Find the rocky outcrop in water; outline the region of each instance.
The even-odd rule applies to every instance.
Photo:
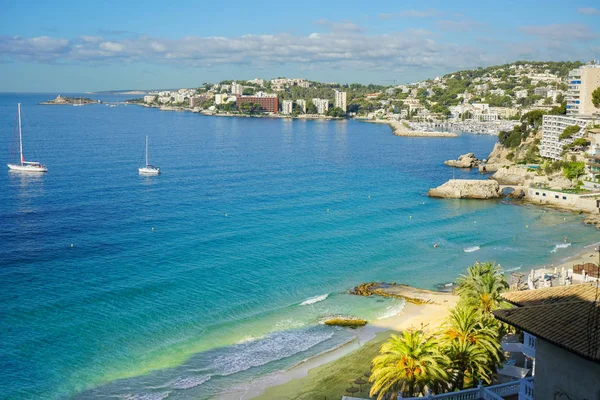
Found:
[[[428,193],[429,197],[468,199],[496,199],[502,197],[502,193],[499,186],[498,182],[493,180],[475,180],[453,179],[438,187],[430,189]]]
[[[585,224],[594,225],[596,226],[596,228],[600,229],[600,214],[591,214],[587,216],[584,221]]]
[[[473,153],[469,153],[462,155],[456,160],[448,160],[444,162],[444,164],[451,167],[464,168],[472,168],[476,167],[480,164],[481,160],[477,159]]]

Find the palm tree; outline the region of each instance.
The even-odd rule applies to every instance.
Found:
[[[493,263],[478,263],[468,268],[467,275],[461,275],[457,280],[457,292],[461,298],[462,302],[475,307],[485,315],[489,316],[494,309],[502,306],[504,302],[501,296],[502,292],[506,291],[509,287],[502,269]]]
[[[372,360],[372,374],[369,380],[373,383],[369,396],[378,395],[378,400],[388,397],[394,399],[399,391],[405,396],[413,396],[424,393],[426,389],[438,386],[448,378],[445,368],[449,361],[446,356],[440,353],[437,341],[432,337],[426,337],[422,331],[405,331],[401,336],[393,335],[380,347],[380,354]]]
[[[501,363],[503,356],[500,344],[500,334],[494,325],[490,325],[488,318],[482,318],[482,314],[476,308],[461,304],[452,310],[448,319],[443,327],[442,336],[442,342],[444,346],[444,352],[452,361],[451,369],[453,373],[452,390],[461,390],[467,387],[475,387],[480,379],[487,383],[491,383],[491,377],[497,366]]]

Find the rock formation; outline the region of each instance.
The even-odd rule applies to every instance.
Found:
[[[476,167],[480,164],[481,160],[477,159],[473,153],[469,153],[462,155],[456,160],[448,160],[444,162],[444,164],[451,167],[464,168],[472,168]]]
[[[475,180],[453,179],[438,187],[430,189],[428,193],[429,197],[451,198],[472,199],[496,199],[502,197],[502,193],[499,186],[498,182],[494,180]]]

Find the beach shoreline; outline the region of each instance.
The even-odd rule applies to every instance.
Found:
[[[432,298],[425,304],[416,304],[406,301],[404,306],[398,314],[387,318],[370,321],[367,326],[357,329],[357,336],[353,339],[338,347],[310,358],[284,371],[277,372],[265,377],[255,379],[242,388],[234,388],[213,398],[221,400],[245,399],[272,399],[281,398],[282,394],[289,390],[295,390],[290,387],[302,384],[306,379],[313,380],[316,371],[337,363],[346,357],[350,357],[367,346],[371,351],[374,344],[386,339],[391,334],[398,333],[408,329],[422,329],[432,332],[442,324],[449,311],[458,301],[458,297],[451,293],[433,291],[415,288],[409,288],[422,295],[426,292]],[[401,287],[406,291],[406,286]],[[316,373],[316,377],[322,375]]]
[[[375,355],[378,348],[391,334],[396,334],[409,329],[422,329],[427,332],[433,333],[441,326],[448,315],[450,309],[456,305],[459,297],[451,293],[409,287],[410,290],[435,296],[424,304],[415,304],[407,301],[401,312],[393,316],[381,320],[369,321],[369,325],[361,328],[356,338],[334,349],[308,359],[290,368],[250,382],[244,389],[232,390],[214,398],[222,400],[243,399],[258,399],[262,400],[277,399],[288,393],[297,392],[302,399],[302,393],[311,394],[310,390],[318,390],[319,386],[331,383],[326,379],[339,371],[347,369],[349,363],[354,363],[356,358],[369,358]],[[562,259],[554,266],[549,265],[524,267],[519,270],[525,272],[534,269],[536,276],[553,272],[555,267],[559,271],[564,267],[566,271],[576,264],[600,261],[598,250],[600,242],[595,242],[584,246],[583,250]],[[386,291],[394,294],[396,288],[408,288],[403,285],[394,285]],[[357,369],[368,369],[368,365],[363,364]],[[345,386],[350,384],[342,380]],[[505,271],[508,279],[509,271]]]

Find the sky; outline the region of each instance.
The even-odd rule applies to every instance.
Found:
[[[21,1],[4,1],[0,15],[0,92],[76,92],[110,90],[196,87],[203,83],[231,79],[298,77],[327,82],[380,84],[407,83],[434,77],[457,70],[501,64],[518,60],[589,61],[600,57],[600,3],[596,1],[426,1],[337,1],[333,0],[273,1],[268,2],[227,0],[170,2],[165,0],[77,1]]]

